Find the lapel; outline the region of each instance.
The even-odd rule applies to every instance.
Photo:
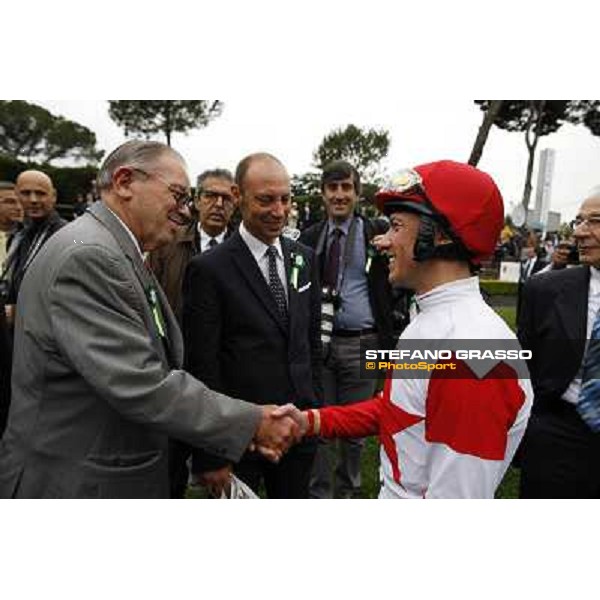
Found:
[[[266,281],[254,257],[237,230],[228,241],[234,264],[253,293],[269,314],[277,323],[285,335],[287,335],[287,331],[277,308],[275,301]],[[287,273],[289,262],[289,256],[285,267]],[[288,307],[288,313],[291,313],[291,307]],[[289,297],[289,287],[285,281],[288,288],[288,299]]]
[[[284,236],[280,237],[284,262],[284,266],[286,277],[286,283],[285,283],[288,295],[288,330],[290,334],[293,330],[297,316],[298,310],[297,312],[298,293],[294,286],[290,285],[291,269],[292,265],[291,264],[292,242]]]
[[[149,330],[166,365],[171,366],[177,366],[181,365],[183,354],[181,335],[178,325],[162,289],[152,273],[145,265],[138,249],[129,235],[115,216],[102,202],[96,202],[89,210],[93,217],[108,229],[129,261],[144,292],[144,305],[147,309],[147,320],[151,323]],[[151,288],[156,290],[162,314],[165,321],[167,338],[164,342],[159,334],[153,319],[148,301],[148,295]]]
[[[572,277],[563,277],[556,295],[555,310],[566,335],[564,339],[572,339],[577,351],[583,353],[586,338],[588,297],[590,272],[589,267],[572,267]]]

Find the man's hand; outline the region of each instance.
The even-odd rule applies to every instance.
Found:
[[[217,470],[199,473],[197,479],[199,483],[207,488],[208,490],[214,497],[219,498],[224,490],[227,495],[230,488],[232,468],[230,464]]]
[[[300,411],[297,407],[292,404],[287,404],[277,408],[273,413],[273,417],[281,418],[286,416],[292,418],[296,423],[299,429],[299,434],[301,437],[305,436],[309,427],[309,423],[307,413]]]
[[[296,421],[287,415],[275,416],[276,406],[269,405],[262,407],[262,417],[252,442],[251,449],[256,449],[268,459],[274,462],[278,462],[291,445],[301,439],[300,431]]]

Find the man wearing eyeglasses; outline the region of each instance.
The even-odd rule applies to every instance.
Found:
[[[524,498],[600,498],[600,437],[599,433],[600,391],[597,384],[600,380],[600,321],[598,317],[600,305],[600,187],[582,203],[572,227],[579,254],[580,265],[538,274],[525,284],[518,334],[523,347],[532,350],[533,356],[529,366],[535,397],[532,414],[520,451],[521,481],[520,495]]]
[[[150,253],[148,262],[166,294],[169,303],[180,323],[182,304],[181,289],[185,268],[194,255],[208,251],[226,239],[231,233],[230,223],[238,202],[233,193],[233,175],[226,169],[214,169],[203,172],[197,179],[197,188],[192,210],[193,217],[188,225],[177,233],[173,242]]]
[[[180,227],[186,224],[186,206],[189,199],[189,182],[183,158],[171,148],[155,141],[131,141],[119,147],[107,157],[97,177],[101,198],[88,212],[56,233],[41,250],[23,278],[17,313],[12,380],[13,394],[7,429],[0,443],[0,498],[13,497],[124,498],[169,497],[168,438],[177,438],[235,462],[250,445],[272,460],[278,460],[296,437],[297,427],[292,421],[271,418],[275,406],[257,406],[214,392],[182,369],[183,345],[179,326],[156,279],[143,262],[143,254],[172,241]]]
[[[238,202],[233,193],[233,176],[228,170],[222,169],[205,170],[197,179],[196,194],[192,209],[193,218],[185,228],[181,228],[172,242],[152,252],[149,256],[148,262],[165,293],[172,309],[180,324],[182,313],[182,283],[186,267],[194,256],[208,251],[224,241],[231,233],[230,223]],[[169,466],[171,486],[171,498],[181,498],[185,496],[189,475],[187,461],[191,453],[191,446],[173,439],[170,444]]]

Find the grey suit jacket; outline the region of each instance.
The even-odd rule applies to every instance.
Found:
[[[7,430],[0,444],[0,498],[7,497],[168,497],[167,440],[169,436],[237,462],[253,436],[260,417],[260,408],[214,392],[182,370],[183,346],[178,325],[161,290],[146,267],[131,237],[105,205],[98,201],[90,211],[53,235],[33,262],[24,279],[18,303],[14,350],[13,395]],[[166,339],[162,340],[148,299],[154,286],[164,316]]]

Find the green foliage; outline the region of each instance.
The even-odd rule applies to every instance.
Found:
[[[141,135],[147,138],[160,133],[164,134],[168,145],[170,145],[172,133],[186,133],[190,130],[203,127],[222,113],[223,105],[222,101],[196,100],[190,101],[182,100],[110,100],[109,105],[109,115],[118,125],[124,128],[126,136],[132,135]]]
[[[42,107],[15,99],[14,101],[0,101],[0,152],[19,159],[47,163],[60,158],[70,158],[95,163],[102,157],[103,152],[96,149],[96,135],[84,126],[51,113]]]
[[[512,282],[493,280],[480,280],[480,287],[486,292],[491,295],[517,295],[518,284],[516,282]]]
[[[385,130],[363,129],[351,124],[344,129],[340,128],[326,135],[313,155],[313,163],[319,170],[334,160],[346,160],[358,170],[363,180],[368,181],[374,181],[378,174],[378,163],[387,155],[390,144],[389,133]]]
[[[93,181],[97,174],[97,169],[92,166],[72,168],[62,167],[55,167],[51,165],[43,165],[23,162],[11,157],[0,155],[0,180],[15,181],[19,173],[28,169],[42,170],[51,178],[57,191],[57,206],[62,215],[66,217],[71,217],[71,207],[78,194],[85,194],[91,191]]]

